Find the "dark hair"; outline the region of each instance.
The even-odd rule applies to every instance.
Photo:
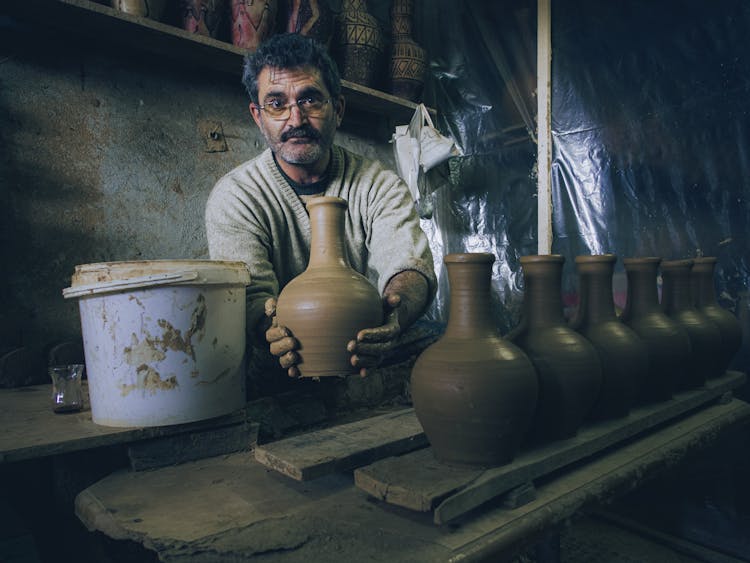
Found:
[[[309,37],[294,33],[286,33],[273,36],[259,46],[256,51],[245,55],[242,81],[252,101],[258,103],[258,76],[264,67],[280,69],[289,69],[310,66],[319,70],[325,84],[333,98],[338,98],[341,92],[341,85],[339,73],[336,65],[329,55],[326,47]]]

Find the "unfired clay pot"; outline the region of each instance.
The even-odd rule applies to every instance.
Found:
[[[661,268],[663,282],[662,295],[662,310],[685,329],[691,341],[691,356],[686,371],[677,383],[678,388],[688,388],[702,386],[707,378],[718,376],[722,373],[721,364],[717,360],[717,355],[721,349],[721,336],[717,327],[709,318],[693,306],[693,302],[690,281],[690,273],[693,263],[689,258],[684,260],[662,261]]]
[[[337,61],[342,78],[363,85],[372,87],[384,49],[384,44],[382,34],[377,19],[368,12],[365,0],[342,0],[342,11],[337,22],[336,45]]]
[[[602,378],[600,362],[597,352],[591,343],[568,326],[562,314],[561,282],[564,257],[559,255],[533,255],[521,257],[524,283],[523,317],[520,325],[509,336],[531,359],[539,378],[539,399],[530,437],[532,443],[573,437],[591,411],[599,394]]]
[[[256,50],[261,43],[273,34],[276,21],[277,5],[277,0],[231,0],[231,29],[232,43],[237,46],[252,51]]]
[[[411,390],[416,414],[432,446],[436,458],[444,462],[489,466],[507,463],[513,459],[531,422],[536,404],[538,385],[532,364],[519,348],[497,334],[488,305],[490,298],[490,274],[494,255],[482,253],[449,254],[444,258],[450,282],[450,303],[449,318],[445,335],[421,354],[414,365],[411,377]]]
[[[720,306],[717,301],[714,283],[714,274],[717,257],[700,257],[694,259],[691,274],[691,282],[694,306],[718,326],[721,337],[721,352],[716,354],[715,359],[720,365],[719,373],[723,373],[728,369],[733,358],[741,346],[742,338],[742,330],[738,319],[729,311]]]
[[[633,331],[619,320],[615,313],[612,283],[614,268],[617,258],[613,254],[577,256],[576,261],[579,279],[579,305],[570,326],[587,338],[593,345],[599,356],[602,368],[602,387],[591,414],[594,419],[616,418],[627,415],[637,396],[639,376],[648,370],[648,358],[646,346]]]
[[[427,68],[427,62],[425,50],[412,39],[412,28],[414,9],[414,0],[393,0],[391,11],[391,19],[392,39],[390,69],[390,92],[395,95],[415,102],[420,100]]]
[[[649,359],[649,368],[639,383],[639,400],[645,402],[659,401],[670,399],[679,379],[686,371],[691,349],[688,334],[680,325],[663,313],[659,305],[657,285],[657,273],[661,259],[657,257],[623,258],[628,284],[626,305],[621,318],[646,343]]]
[[[363,276],[350,267],[344,243],[344,226],[347,204],[345,200],[335,197],[317,197],[309,200],[307,204],[311,226],[311,240],[310,259],[306,270],[287,284],[278,296],[276,313],[279,326],[286,326],[300,343],[298,368],[302,377],[342,376],[356,371],[350,363],[351,355],[346,348],[349,341],[355,338],[359,330],[380,326],[383,321],[382,300],[374,286]]]

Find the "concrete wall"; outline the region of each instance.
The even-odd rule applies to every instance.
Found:
[[[81,337],[77,302],[61,298],[76,264],[137,259],[208,258],[202,210],[213,183],[229,169],[259,153],[266,145],[247,112],[248,101],[237,76],[228,76],[143,54],[128,48],[107,46],[101,39],[94,44],[67,34],[45,35],[9,20],[0,20],[0,184],[3,196],[0,233],[3,280],[0,284],[0,354],[25,346],[21,361],[0,364],[0,386],[47,382],[45,368],[48,349],[58,342]],[[379,140],[360,134],[368,129],[356,124],[353,114],[340,132],[336,141],[357,152],[379,158],[393,167],[392,151],[381,131]],[[221,124],[227,151],[213,153],[205,135],[215,123]]]

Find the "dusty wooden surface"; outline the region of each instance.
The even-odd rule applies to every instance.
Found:
[[[314,479],[330,473],[354,468],[384,457],[401,454],[427,446],[427,441],[421,426],[415,416],[413,409],[405,409],[398,412],[381,415],[362,420],[296,436],[259,446],[255,448],[255,457],[257,461],[283,474],[300,481]]]
[[[671,400],[636,408],[627,417],[586,426],[573,438],[555,442],[523,452],[510,464],[485,470],[450,466],[436,461],[430,448],[397,457],[388,458],[355,470],[355,481],[358,487],[377,498],[392,504],[419,511],[433,511],[436,523],[447,522],[516,487],[610,447],[721,397],[725,393],[743,384],[747,378],[740,372],[728,372],[724,376],[709,381],[704,388],[679,393]]]
[[[92,421],[88,397],[85,392],[85,409],[77,413],[55,414],[51,409],[52,384],[0,390],[0,463],[18,461],[111,445],[128,443],[155,438],[202,431],[215,428],[243,424],[248,420],[245,410],[204,421],[159,427],[139,428],[117,428],[98,425]]]
[[[636,488],[647,479],[680,462],[686,454],[711,444],[724,430],[750,422],[750,405],[733,399],[727,403],[707,407],[613,451],[605,452],[537,487],[537,499],[513,510],[496,506],[479,511],[451,526],[436,526],[429,515],[396,508],[370,499],[353,485],[350,475],[338,473],[305,484],[291,480],[257,463],[250,453],[233,454],[142,473],[119,471],[86,488],[76,499],[76,513],[85,525],[112,538],[132,540],[157,553],[163,562],[237,562],[257,560],[260,555],[273,562],[428,561],[479,561],[516,548],[551,526],[565,521],[584,505],[605,501],[620,493]]]

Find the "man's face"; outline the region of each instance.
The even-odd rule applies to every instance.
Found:
[[[281,120],[275,120],[265,111],[259,107],[267,104],[286,105],[304,98],[313,98],[325,100],[331,97],[318,70],[310,67],[290,69],[278,69],[266,67],[259,74],[258,105],[251,103],[250,110],[265,139],[277,158],[294,165],[313,165],[322,159],[326,158],[343,113],[343,99],[332,100],[324,106],[320,115],[314,116],[307,115],[296,105],[292,105],[288,118]]]

